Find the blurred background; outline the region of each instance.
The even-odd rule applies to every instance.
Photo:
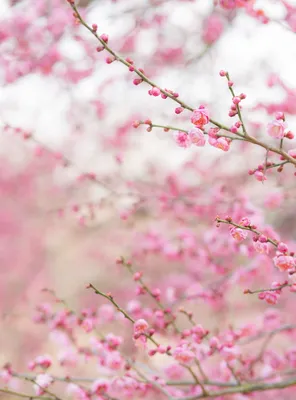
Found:
[[[212,147],[185,149],[177,147],[172,134],[157,128],[148,133],[143,125],[134,130],[131,122],[149,118],[156,124],[177,126],[186,129],[190,127],[190,113],[175,114],[176,103],[148,95],[148,85],[132,85],[133,76],[122,64],[105,62],[106,54],[96,52],[96,42],[89,32],[75,24],[70,7],[65,0],[11,1],[0,0],[0,116],[1,132],[0,159],[0,365],[9,361],[22,366],[32,355],[50,351],[52,344],[41,328],[37,329],[31,320],[37,303],[51,300],[41,289],[50,288],[74,310],[89,304],[95,307],[104,303],[84,288],[90,282],[115,294],[125,305],[135,298],[135,292],[125,290],[132,285],[131,276],[114,262],[120,256],[130,257],[145,273],[152,286],[172,288],[166,294],[166,301],[173,304],[186,289],[195,301],[191,305],[203,324],[213,329],[230,315],[238,325],[269,306],[252,298],[247,305],[240,291],[233,290],[225,302],[218,322],[215,296],[222,296],[223,286],[216,278],[218,274],[227,286],[239,281],[259,288],[271,267],[265,259],[262,275],[252,275],[255,266],[246,258],[232,260],[232,248],[225,250],[225,257],[215,260],[208,277],[209,283],[218,282],[214,289],[207,289],[207,295],[212,297],[212,306],[204,306],[199,285],[205,255],[202,243],[210,242],[216,214],[228,212],[239,217],[241,212],[249,213],[260,223],[266,221],[285,238],[296,239],[293,172],[273,173],[263,185],[247,173],[265,160],[265,153],[259,149],[234,143],[227,154]],[[87,23],[97,23],[99,33],[108,33],[110,47],[126,57],[131,57],[159,86],[174,90],[191,106],[207,105],[215,119],[228,125],[232,122],[228,115],[231,99],[225,80],[218,75],[221,69],[228,70],[238,93],[247,93],[243,113],[249,132],[267,139],[265,129],[276,111],[284,111],[291,131],[295,125],[296,105],[296,1],[256,0],[256,8],[264,10],[268,24],[243,10],[225,10],[213,1],[141,0],[81,0],[79,5]],[[201,250],[189,259],[177,258],[180,243],[187,237],[193,238],[192,246]],[[283,301],[278,309],[289,315],[291,308]],[[213,250],[214,257],[225,244],[223,237]],[[226,280],[231,270],[234,281]]]

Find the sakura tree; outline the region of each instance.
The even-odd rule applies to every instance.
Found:
[[[296,111],[296,93],[288,75],[294,71],[292,47],[296,39],[296,4],[282,0],[209,0],[89,1],[61,0],[22,0],[8,3],[0,26],[2,96],[0,117],[2,153],[0,232],[1,244],[1,356],[0,395],[4,398],[99,400],[149,399],[194,400],[206,398],[241,400],[267,398],[295,399],[296,365],[294,295],[296,291],[295,222],[295,185],[296,147],[293,130]],[[270,54],[264,53],[269,38],[273,38]]]

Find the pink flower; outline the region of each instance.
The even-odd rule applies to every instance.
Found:
[[[46,355],[42,356],[40,356],[36,357],[35,361],[35,365],[38,365],[43,368],[46,369],[50,367],[52,363],[52,360],[50,356]]]
[[[233,227],[230,230],[230,232],[232,236],[236,241],[240,242],[246,239],[247,235],[248,235],[247,231],[244,230],[239,228]]]
[[[267,179],[263,172],[257,170],[254,174],[255,178],[259,181],[262,182],[266,180],[267,180]]]
[[[174,350],[173,355],[174,359],[186,365],[190,365],[193,361],[195,357],[194,353],[192,351],[182,347],[178,347]]]
[[[142,319],[138,319],[134,324],[134,334],[139,334],[144,333],[146,332],[148,328],[148,324],[146,320]]]
[[[110,384],[108,380],[104,379],[98,379],[93,382],[91,390],[92,390],[92,393],[97,395],[101,394],[106,393],[109,388]]]
[[[110,333],[106,335],[105,339],[109,349],[112,350],[113,350],[117,349],[122,342],[123,341],[122,337],[116,336],[112,333]]]
[[[205,136],[201,129],[197,128],[192,128],[188,133],[188,135],[191,140],[192,144],[193,144],[199,147],[203,147],[205,145],[206,141]]]
[[[208,132],[208,136],[211,138],[218,139],[218,134],[220,130],[220,128],[210,128]]]
[[[267,125],[267,131],[268,135],[274,138],[281,139],[285,138],[284,137],[286,127],[286,123],[280,120],[274,120]]]
[[[275,266],[281,271],[285,271],[294,268],[296,265],[294,257],[291,256],[279,255],[273,258],[273,259]]]
[[[203,128],[202,127],[209,122],[209,112],[204,106],[200,106],[198,109],[194,110],[191,116],[191,122],[196,126],[199,128]]]
[[[234,359],[238,359],[239,355],[241,354],[239,349],[238,348],[234,346],[232,347],[228,347],[224,346],[221,350],[221,354],[228,362],[234,360]]]
[[[165,368],[165,373],[168,377],[169,379],[173,380],[181,380],[184,375],[184,367],[178,364],[173,364]]]
[[[120,357],[120,353],[116,351],[116,352],[109,353],[106,360],[106,366],[112,370],[119,370],[122,366],[123,361],[121,355]],[[145,338],[146,340],[146,337]]]
[[[38,374],[35,380],[36,384],[34,384],[34,389],[36,393],[37,396],[40,396],[44,394],[45,392],[44,388],[46,390],[53,381],[53,379],[50,375],[46,374]]]
[[[230,140],[226,138],[222,137],[220,137],[217,139],[210,137],[209,140],[210,145],[212,145],[212,146],[222,150],[226,152],[227,151],[230,149]]]
[[[202,37],[205,43],[210,44],[211,44],[217,41],[220,37],[223,32],[224,29],[223,22],[220,16],[216,14],[211,14],[205,21],[205,25],[204,23]]]
[[[82,321],[81,325],[82,327],[85,331],[85,332],[89,333],[90,332],[94,329],[94,320],[90,318],[86,318]]]
[[[179,131],[175,132],[174,134],[177,145],[181,147],[186,148],[190,147],[192,143],[191,140],[190,136],[185,132]]]
[[[253,242],[253,245],[255,249],[258,253],[264,254],[268,254],[269,252],[269,250],[268,243],[262,243],[258,240],[259,241]]]
[[[268,304],[273,305],[275,305],[277,303],[279,295],[274,292],[270,291],[266,292],[263,292],[258,295],[258,298],[261,300],[265,300]]]
[[[68,348],[67,350],[67,348],[62,350],[58,353],[58,360],[61,366],[66,366],[73,367],[77,365],[78,359],[78,355],[75,349]]]
[[[287,253],[288,251],[288,247],[285,243],[281,242],[280,242],[277,247],[278,251],[280,251],[282,253]]]

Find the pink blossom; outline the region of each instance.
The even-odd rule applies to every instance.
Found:
[[[203,147],[205,145],[206,141],[205,136],[201,129],[197,128],[194,128],[189,131],[188,130],[188,135],[191,140],[192,144],[193,144],[199,147]]]
[[[258,295],[258,298],[262,300],[265,300],[268,304],[273,305],[275,305],[278,301],[278,297],[280,296],[276,293],[272,291],[267,291],[269,292],[263,292]]]
[[[37,366],[37,365],[45,369],[49,368],[51,366],[52,362],[52,358],[48,355],[41,355],[35,358],[34,364]]]
[[[209,111],[204,106],[200,106],[199,108],[194,110],[191,116],[191,122],[196,126],[199,128],[201,128],[206,124],[209,122]]]
[[[268,243],[262,243],[258,240],[259,241],[253,242],[253,245],[255,249],[258,253],[265,254],[269,254],[269,248]]]
[[[243,241],[247,237],[248,233],[247,231],[239,228],[233,227],[230,230],[230,232],[232,236],[235,240],[239,242]]]
[[[97,395],[106,393],[108,390],[110,386],[110,382],[106,379],[101,378],[94,381],[91,388],[92,393]]]
[[[259,181],[262,182],[266,180],[267,180],[267,179],[263,172],[258,170],[254,173],[255,178]]]
[[[181,380],[184,375],[185,370],[183,369],[185,368],[178,364],[172,364],[165,369],[165,372],[168,378],[172,380],[174,379],[177,380]]]
[[[111,350],[117,349],[122,342],[123,341],[122,337],[118,336],[116,336],[112,333],[110,333],[106,335],[105,339],[108,346]]]
[[[148,324],[146,320],[142,319],[138,319],[134,324],[134,334],[138,334],[145,333],[147,330],[149,325]]]
[[[119,352],[116,351],[116,352],[109,353],[106,360],[106,366],[112,370],[118,370],[122,367],[123,361],[121,356]],[[146,337],[145,338],[146,340]]]
[[[174,135],[176,143],[181,147],[186,148],[190,147],[192,143],[191,140],[190,136],[185,132],[179,131],[175,132],[174,131]]]
[[[288,247],[285,243],[281,242],[280,242],[277,247],[278,251],[280,251],[282,253],[287,253],[288,251]]]
[[[60,351],[57,358],[61,366],[66,366],[73,367],[77,365],[78,359],[78,355],[75,349],[73,348],[67,348]]]
[[[210,44],[211,44],[217,41],[223,33],[224,27],[222,18],[218,15],[216,14],[212,14],[206,19],[204,24],[203,29],[202,37],[205,43]]]
[[[280,120],[275,120],[269,123],[268,122],[267,131],[268,135],[274,138],[281,139],[285,138],[284,137],[286,127],[286,123]]]
[[[217,139],[210,137],[209,140],[209,144],[226,152],[230,149],[230,139],[224,138],[225,137],[220,137]]]
[[[44,394],[45,393],[45,389],[47,389],[53,381],[53,379],[50,375],[46,374],[39,374],[35,379],[34,389],[36,393],[37,396],[40,396]]]
[[[281,271],[285,271],[294,268],[296,265],[294,257],[290,256],[283,255],[279,255],[273,258],[273,259],[275,266]]]
[[[91,318],[86,318],[82,321],[81,325],[82,327],[87,333],[92,331],[94,328],[94,324],[95,326],[94,320]]]
[[[216,128],[218,127],[214,128],[210,128],[208,132],[208,136],[211,138],[218,139],[218,134],[220,130],[220,128]]]
[[[225,357],[225,358],[228,362],[234,360],[238,358],[241,353],[238,347],[234,346],[229,347],[225,346],[224,346],[221,351],[221,355]]]
[[[173,355],[173,357],[178,361],[186,365],[191,365],[195,357],[194,353],[192,351],[182,347],[178,347],[174,350]]]

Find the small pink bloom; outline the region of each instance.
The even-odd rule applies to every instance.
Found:
[[[36,357],[35,361],[35,365],[38,365],[43,368],[46,369],[50,367],[52,363],[52,360],[50,356],[46,355],[42,356],[40,356]]]
[[[61,366],[65,366],[72,367],[76,366],[78,361],[78,355],[75,349],[67,348],[69,349],[64,349],[59,352],[58,355],[57,359]]]
[[[97,395],[106,393],[110,386],[110,384],[108,380],[104,379],[98,379],[93,382],[92,387],[91,389],[92,393]]]
[[[184,367],[178,364],[173,364],[165,368],[165,373],[168,377],[169,379],[174,380],[181,380],[184,375]]]
[[[258,253],[265,254],[269,254],[269,248],[268,243],[262,243],[259,241],[255,241],[257,242],[253,242],[253,245],[255,249]]]
[[[257,170],[254,174],[255,178],[259,181],[262,182],[266,180],[267,180],[267,179],[263,172]]]
[[[109,353],[106,362],[106,366],[112,370],[119,370],[122,366],[123,361],[122,358],[118,352],[111,352],[113,353]],[[146,340],[146,337],[145,338]]]
[[[232,236],[236,241],[240,242],[246,239],[247,235],[248,235],[247,231],[244,230],[239,228],[233,227],[230,230],[230,232]]]
[[[279,255],[273,258],[273,259],[275,266],[281,271],[285,271],[294,268],[296,265],[294,257],[291,256]]]
[[[186,148],[190,147],[192,143],[190,136],[185,132],[179,131],[174,133],[176,143],[181,147]]]
[[[121,337],[117,336],[116,336],[112,333],[110,333],[106,335],[105,339],[109,349],[113,350],[117,349],[122,342],[124,340]]]
[[[240,225],[242,225],[246,227],[251,225],[251,222],[249,218],[245,217],[243,217],[240,222]]]
[[[277,247],[278,251],[280,251],[282,253],[287,253],[288,251],[288,247],[285,243],[281,242],[280,242]]]
[[[146,332],[148,328],[148,324],[146,320],[142,319],[138,319],[134,324],[134,333],[137,334],[144,333]]]
[[[193,144],[199,147],[203,147],[205,145],[206,141],[205,136],[201,129],[197,128],[192,128],[188,133],[192,143]]]
[[[230,149],[230,140],[226,138],[222,137],[217,138],[219,139],[213,139],[212,137],[210,141],[209,139],[209,143],[213,146],[222,150],[226,152],[227,151]]]
[[[280,120],[275,120],[271,122],[270,122],[267,127],[267,131],[268,135],[274,138],[281,139],[285,138],[284,137],[286,127],[286,123]]]
[[[234,360],[234,359],[238,359],[239,355],[241,354],[239,349],[238,348],[234,346],[232,347],[228,347],[224,346],[221,351],[221,354],[228,362]]]
[[[53,381],[53,379],[50,375],[46,374],[38,374],[35,380],[36,384],[34,384],[34,389],[36,393],[37,396],[40,396],[44,394],[45,392],[44,388],[46,390]]]
[[[269,304],[271,305],[275,305],[277,303],[278,299],[279,296],[274,292],[265,292],[264,300]]]
[[[209,341],[209,345],[211,348],[212,349],[218,349],[220,346],[220,342],[218,338],[214,336],[215,337],[212,337]]]
[[[209,122],[209,112],[204,106],[200,106],[198,109],[194,110],[191,116],[191,122],[196,126],[199,128],[203,128],[202,127]]]
[[[218,15],[216,14],[212,14],[206,19],[204,24],[203,29],[202,37],[205,43],[210,44],[211,44],[217,41],[223,33],[224,27],[222,18]]]
[[[218,134],[220,130],[220,128],[210,128],[208,132],[208,136],[211,138],[218,139]]]
[[[178,347],[174,350],[173,355],[173,356],[177,361],[182,363],[186,365],[190,365],[193,361],[195,357],[194,353],[192,351],[182,347]]]
[[[82,321],[81,325],[85,332],[89,333],[90,332],[94,329],[94,320],[90,318],[86,318]]]

